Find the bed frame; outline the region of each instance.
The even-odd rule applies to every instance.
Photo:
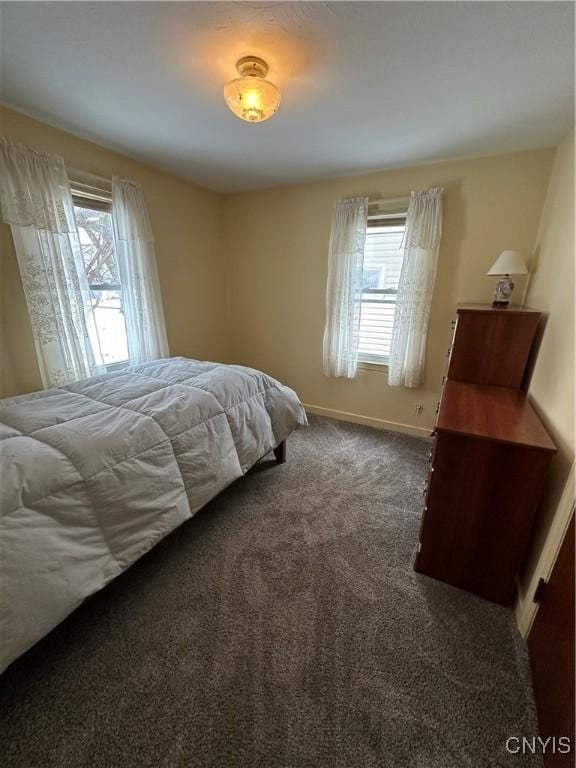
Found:
[[[274,450],[275,459],[278,464],[282,464],[286,462],[286,441],[282,441]]]

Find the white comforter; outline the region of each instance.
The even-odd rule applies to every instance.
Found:
[[[100,589],[270,451],[285,439],[296,426],[307,421],[297,394],[262,372],[247,368],[172,358],[85,380],[68,386],[0,401],[1,494],[0,531],[0,671],[65,618],[85,598]]]

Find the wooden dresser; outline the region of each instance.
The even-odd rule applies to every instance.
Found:
[[[515,595],[515,579],[523,558],[545,481],[549,462],[556,449],[521,388],[541,313],[529,310],[495,309],[481,304],[459,307],[450,356],[447,378],[444,382],[431,452],[423,515],[415,567],[418,571],[501,604],[508,604]]]

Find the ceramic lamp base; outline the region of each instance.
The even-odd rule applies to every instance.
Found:
[[[499,280],[494,288],[493,303],[494,307],[503,306],[507,306],[514,287],[513,281],[507,275]]]

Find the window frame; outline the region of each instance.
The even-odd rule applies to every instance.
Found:
[[[112,213],[112,199],[111,195],[108,191],[77,182],[71,182],[72,201],[75,208],[78,207],[90,210]],[[88,283],[89,291],[96,292],[110,291],[114,290],[122,292],[122,284],[108,283],[96,284]],[[128,357],[126,360],[118,361],[104,365],[106,372],[111,372],[120,370],[130,364]]]
[[[367,237],[370,228],[394,227],[403,226],[405,232],[407,210],[390,213],[376,213],[368,216],[367,229]],[[383,372],[389,365],[389,357],[367,353],[358,352],[358,367],[363,369]],[[386,289],[381,290],[375,289],[368,289],[361,292],[360,302],[361,306],[364,302],[362,298],[364,294],[372,292],[381,294],[386,293],[397,296],[398,290]],[[382,302],[396,305],[396,300],[388,302]]]

